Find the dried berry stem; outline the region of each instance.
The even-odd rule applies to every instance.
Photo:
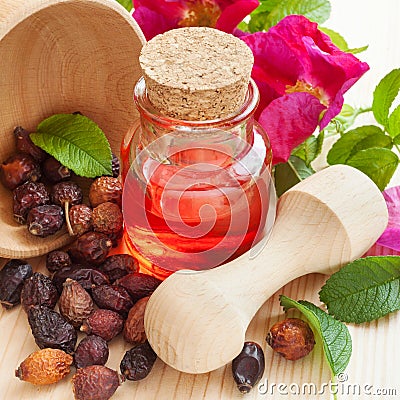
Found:
[[[75,236],[73,229],[70,222],[69,213],[69,203],[67,200],[65,203],[65,215],[66,223],[69,235],[71,236]]]

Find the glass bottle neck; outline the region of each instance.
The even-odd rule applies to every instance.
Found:
[[[237,160],[252,145],[254,137],[253,130],[254,114],[259,101],[259,93],[256,84],[251,79],[244,102],[237,112],[221,119],[198,121],[190,121],[178,120],[161,114],[153,107],[148,98],[144,78],[142,77],[135,86],[134,97],[136,106],[140,114],[140,124],[139,137],[135,140],[142,151],[147,148],[152,152],[151,156],[160,162],[170,164],[188,165],[200,162],[214,162],[219,165],[224,164],[233,158]]]

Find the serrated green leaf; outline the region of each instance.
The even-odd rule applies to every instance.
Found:
[[[296,308],[305,316],[312,327],[322,341],[325,357],[332,372],[335,376],[344,371],[349,363],[352,351],[352,343],[350,334],[347,327],[342,323],[331,316],[313,304],[307,301],[295,301],[281,294],[280,301],[285,310],[292,308]]]
[[[400,135],[400,106],[399,106],[395,108],[395,109],[390,115],[388,119],[388,124],[387,129],[390,136],[394,138],[395,137],[399,135]]]
[[[373,256],[359,259],[348,264],[329,278],[319,293],[321,301],[327,305],[329,313],[342,321],[347,322],[360,323],[375,320],[400,309],[400,256]]]
[[[303,160],[295,156],[290,156],[288,162],[284,163],[277,164],[274,169],[275,186],[276,190],[278,196],[280,196],[289,189],[293,186],[316,172],[305,164]]]
[[[261,13],[268,13],[272,11],[276,6],[278,6],[281,1],[282,0],[260,0],[260,5],[253,11],[252,15],[258,14]]]
[[[400,145],[400,134],[398,135],[397,136],[393,138],[393,143],[396,145]]]
[[[375,119],[379,123],[387,128],[389,111],[392,104],[399,92],[400,88],[400,69],[394,69],[381,80],[375,89],[373,96],[373,102],[372,107]]]
[[[106,137],[100,128],[92,121],[87,117],[77,114],[56,114],[46,119],[39,124],[35,133],[30,134],[32,141],[78,175],[91,178],[103,175],[112,175],[112,155],[109,143]]]
[[[303,15],[312,21],[319,23],[325,22],[330,17],[331,6],[329,0],[282,0],[277,3],[275,7],[270,7],[270,12],[264,12],[254,15],[249,24],[252,32],[256,32],[252,29],[262,30],[266,30],[275,25],[286,16],[294,14]]]
[[[392,141],[390,137],[384,134],[384,133],[379,127],[371,125],[356,128],[343,134],[334,144],[328,153],[327,157],[327,161],[330,165],[339,164],[346,164],[350,158],[354,156],[358,151],[376,147],[392,148]]]
[[[133,6],[132,0],[115,0],[119,3],[128,11],[130,12],[132,10]]]
[[[320,30],[329,36],[332,41],[339,49],[343,51],[347,51],[348,49],[348,45],[345,39],[337,32],[331,29],[324,27],[319,27]]]
[[[320,153],[322,149],[323,139],[324,141],[324,135],[323,130],[317,137],[313,135],[306,139],[303,143],[298,146],[292,151],[292,155],[297,157],[304,161],[304,162],[308,168],[311,163]]]
[[[386,187],[394,173],[399,163],[399,159],[397,155],[389,149],[381,148],[370,148],[368,149],[359,151],[351,158],[346,163],[346,164],[358,169],[363,172],[372,179],[382,192]]]
[[[369,46],[370,45],[366,45],[361,47],[349,49],[346,50],[347,53],[355,54],[358,54],[367,50]]]
[[[240,30],[244,32],[250,32],[248,23],[244,22],[246,21],[241,21],[237,27]]]

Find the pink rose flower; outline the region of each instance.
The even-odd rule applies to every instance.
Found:
[[[361,62],[353,55],[342,51],[334,45],[328,36],[319,30],[317,24],[300,15],[292,15],[285,18],[267,32],[258,32],[240,37],[253,51],[255,59],[252,75],[260,90],[261,100],[256,116],[270,137],[275,163],[287,161],[292,150],[313,133],[318,125],[322,130],[340,111],[344,102],[343,95],[369,68],[368,64]]]
[[[133,0],[134,11],[133,16],[141,28],[147,40],[157,35],[175,28],[193,26],[204,26],[216,28],[229,33],[233,33],[238,24],[259,5],[259,0]]]

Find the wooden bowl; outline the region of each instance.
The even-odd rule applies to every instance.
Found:
[[[114,0],[31,0],[27,1],[13,0],[1,0],[0,5],[0,75],[1,79],[0,114],[0,163],[15,151],[14,127],[20,125],[33,132],[39,122],[52,114],[79,111],[95,121],[105,132],[115,153],[119,154],[120,144],[124,135],[134,124],[137,116],[132,97],[134,86],[141,73],[137,57],[145,40],[140,29],[129,13]],[[19,225],[12,217],[12,193],[0,184],[0,257],[24,258],[41,255],[66,244],[71,240],[65,230],[46,238],[39,238],[30,234],[25,226]]]

